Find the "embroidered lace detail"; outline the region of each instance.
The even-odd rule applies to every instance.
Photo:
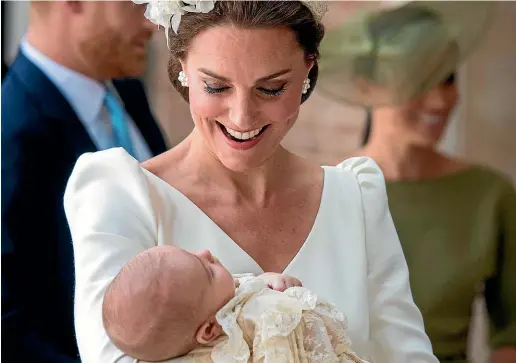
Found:
[[[248,277],[239,279],[236,295],[217,315],[217,320],[228,337],[216,344],[211,355],[213,362],[218,363],[243,362],[284,363],[367,363],[356,356],[351,349],[351,345],[347,332],[347,321],[344,315],[331,304],[318,298],[315,294],[302,287],[289,288],[284,292],[273,291],[257,278]]]

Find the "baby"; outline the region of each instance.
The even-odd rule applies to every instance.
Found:
[[[112,342],[126,354],[141,361],[154,362],[183,356],[185,361],[206,362],[248,362],[252,356],[254,361],[289,362],[312,362],[314,356],[327,355],[330,362],[363,362],[350,349],[350,343],[347,338],[345,318],[328,303],[317,299],[315,295],[303,288],[297,279],[285,275],[269,273],[258,276],[244,275],[233,277],[225,267],[207,251],[193,253],[171,246],[162,246],[149,249],[141,253],[123,267],[107,289],[103,305],[103,320],[105,329]]]

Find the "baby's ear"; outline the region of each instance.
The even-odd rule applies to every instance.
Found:
[[[214,316],[205,321],[197,331],[196,335],[196,339],[199,344],[205,345],[211,343],[221,335],[222,335],[223,331],[221,327]]]

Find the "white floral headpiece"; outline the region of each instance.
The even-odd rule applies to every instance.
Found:
[[[137,4],[143,4],[147,3],[145,17],[153,23],[159,26],[164,26],[168,42],[168,31],[171,26],[173,31],[177,34],[182,15],[188,12],[199,13],[207,13],[214,9],[216,0],[131,0]],[[311,11],[317,22],[320,22],[323,16],[328,10],[326,1],[316,0],[301,0]]]
[[[153,23],[165,28],[165,33],[168,37],[168,30],[171,26],[176,34],[181,20],[181,16],[188,12],[201,13],[207,13],[214,9],[215,0],[135,0],[131,0],[137,4],[143,4],[148,3],[145,14],[145,17]]]

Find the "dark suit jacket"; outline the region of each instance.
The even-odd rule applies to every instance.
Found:
[[[2,83],[1,96],[1,191],[2,299],[2,362],[38,363],[42,362],[69,363],[79,361],[74,333],[73,314],[73,298],[74,276],[72,243],[63,208],[63,196],[66,184],[77,158],[83,153],[98,151],[71,107],[50,80],[20,52]],[[151,113],[143,86],[140,81],[133,79],[113,80],[113,82],[130,115],[140,130],[154,155],[166,151],[164,139]]]
[[[5,62],[3,61],[2,60],[1,69],[1,79],[3,80],[8,70],[8,68]]]

